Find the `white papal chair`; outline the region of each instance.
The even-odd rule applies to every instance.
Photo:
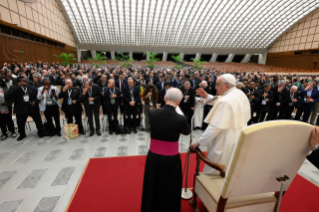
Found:
[[[237,143],[227,168],[211,161],[198,149],[196,149],[197,159],[197,165],[194,183],[194,197],[190,203],[195,210],[198,211],[196,200],[196,196],[198,196],[209,212],[269,212],[274,211],[281,186],[281,182],[276,179],[286,175],[290,178],[285,183],[283,191],[286,191],[295,177],[299,169],[310,151],[309,139],[310,139],[313,126],[299,121],[271,121],[250,126],[243,129]],[[220,171],[220,176],[205,175],[199,172],[199,164],[201,160],[210,166]]]

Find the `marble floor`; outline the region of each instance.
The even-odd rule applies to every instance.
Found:
[[[141,130],[136,134],[132,133],[128,135],[110,135],[104,131],[101,136],[94,135],[92,138],[87,135],[78,137],[71,140],[66,140],[61,136],[38,138],[34,124],[31,123],[31,131],[27,132],[27,137],[22,142],[18,142],[10,137],[4,141],[0,141],[0,212],[38,212],[42,211],[49,212],[60,212],[65,211],[89,158],[100,157],[111,157],[133,155],[143,155],[147,154],[149,142],[149,134]],[[306,160],[298,173],[310,181],[319,186],[319,171]],[[186,152],[189,144],[189,136],[181,136],[179,147],[181,152]],[[195,130],[192,138],[196,141],[203,132],[199,130]]]

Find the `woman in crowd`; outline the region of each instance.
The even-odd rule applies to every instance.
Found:
[[[12,86],[12,82],[8,77],[4,70],[0,70],[1,77],[0,82],[0,125],[2,133],[1,140],[5,140],[8,137],[7,132],[7,128],[11,133],[12,138],[14,138],[18,135],[15,132],[14,124],[12,118],[12,109],[13,99],[8,99],[7,97],[7,93],[10,87]]]
[[[145,88],[144,92],[143,93],[144,106],[145,124],[146,131],[148,132],[150,131],[149,116],[149,111],[153,109],[156,109],[156,107],[158,100],[158,92],[156,88],[153,84],[148,84]]]

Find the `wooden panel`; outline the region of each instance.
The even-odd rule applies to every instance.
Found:
[[[77,53],[76,49],[72,47],[66,46],[64,48],[60,48],[21,38],[1,33],[0,34],[0,66],[2,66],[4,62],[12,63],[13,62],[23,62],[29,61],[36,62],[39,60],[50,63],[55,62],[61,62],[60,60],[55,58],[54,55],[59,55],[64,52],[68,54],[74,54],[77,59]]]
[[[319,54],[314,54],[298,55],[294,55],[294,52],[286,52],[284,53],[275,53],[267,54],[267,58],[266,65],[278,66],[282,67],[295,68],[306,69],[313,70],[313,66],[315,61],[317,61],[318,63],[315,70],[319,71]]]

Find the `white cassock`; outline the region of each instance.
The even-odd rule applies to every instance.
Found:
[[[200,97],[196,97],[195,95],[195,102],[194,109],[194,113],[196,112],[194,119],[194,127],[200,127],[201,129],[202,125],[204,112],[204,106],[203,106],[204,104],[199,101],[202,98]]]
[[[232,87],[221,97],[214,104],[214,106],[206,117],[205,122],[209,125],[198,141],[200,145],[205,146],[209,145],[207,153],[208,158],[212,161],[224,166],[227,167],[231,157],[233,150],[237,143],[238,138],[242,129],[247,126],[247,123],[250,119],[250,105],[247,96],[240,90],[235,87]],[[207,165],[205,165],[203,173],[213,175],[219,175],[219,171],[210,167]],[[210,94],[204,102],[209,102],[213,98]]]

